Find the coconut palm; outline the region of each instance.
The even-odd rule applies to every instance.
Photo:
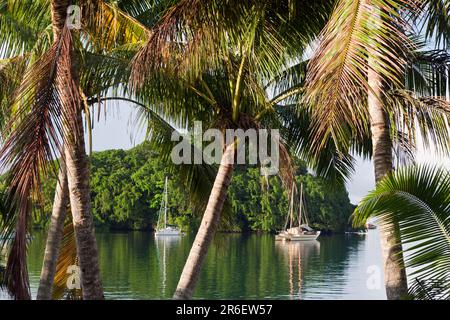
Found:
[[[448,46],[448,23],[448,1],[435,0],[413,0],[403,1],[365,0],[359,1],[339,0],[329,21],[319,38],[319,45],[310,63],[307,82],[307,88],[304,101],[313,108],[313,116],[317,143],[313,147],[319,154],[331,136],[339,152],[346,152],[352,148],[353,137],[369,136],[371,140],[376,182],[393,169],[393,144],[415,146],[416,120],[427,144],[435,144],[438,150],[448,152],[449,133],[444,121],[450,109],[447,101],[436,95],[446,92],[448,72],[448,65],[443,69],[433,69],[432,76],[439,72],[438,78],[432,79],[426,85],[434,93],[428,98],[420,96],[421,89],[411,92],[406,89],[405,76],[409,66],[413,65],[413,70],[408,74],[416,74],[418,64],[409,63],[418,57],[413,54],[417,44],[410,35],[415,31],[409,27],[415,22],[421,21],[427,31],[426,37],[441,39],[437,42]],[[402,259],[392,259],[402,254],[397,228],[380,228],[384,262],[386,291],[389,299],[398,299],[407,294],[407,281]],[[417,79],[411,78],[407,81],[415,83]],[[414,85],[412,89],[419,89]]]
[[[133,60],[132,81],[136,91],[147,97],[154,108],[159,108],[169,116],[178,115],[182,126],[200,118],[205,127],[219,128],[224,132],[228,129],[244,129],[283,128],[282,118],[276,107],[277,100],[271,101],[266,91],[271,79],[279,75],[280,69],[286,69],[294,57],[300,57],[309,43],[324,23],[331,7],[329,2],[303,2],[295,7],[292,1],[219,1],[178,1],[162,18],[153,30],[147,42]],[[234,141],[223,146],[223,153],[198,232],[184,268],[174,295],[175,299],[191,299],[207,251],[219,223],[234,168],[233,161],[240,144]],[[282,145],[280,149],[281,177],[286,187],[291,188],[292,168],[287,148]],[[314,12],[318,15],[309,17],[309,12]]]
[[[81,268],[88,272],[82,273],[84,298],[101,298],[102,294],[99,282],[96,248],[92,230],[92,218],[89,212],[89,197],[87,164],[85,155],[81,117],[77,109],[88,105],[87,99],[95,95],[102,96],[112,85],[119,85],[127,77],[120,78],[126,65],[120,58],[121,53],[107,59],[101,54],[93,54],[92,50],[109,50],[121,43],[128,43],[128,50],[145,35],[143,26],[110,4],[100,1],[87,1],[80,3],[86,15],[82,21],[84,26],[83,33],[91,42],[85,47],[69,32],[65,23],[68,2],[55,4],[50,8],[47,1],[36,1],[31,4],[20,1],[10,1],[5,5],[7,21],[2,21],[1,27],[7,30],[9,25],[23,23],[25,11],[31,6],[40,23],[37,27],[32,23],[26,24],[27,28],[25,34],[38,34],[38,40],[16,33],[7,37],[4,52],[15,55],[17,47],[44,48],[39,52],[21,52],[25,56],[35,58],[29,61],[27,73],[23,78],[21,86],[16,92],[16,102],[20,100],[23,106],[14,117],[5,131],[8,138],[3,153],[5,163],[15,162],[16,171],[10,170],[12,181],[20,185],[21,165],[27,155],[18,155],[15,148],[27,146],[34,142],[25,136],[31,131],[30,122],[40,120],[32,118],[32,108],[42,107],[45,115],[47,107],[53,112],[42,126],[49,125],[49,131],[43,129],[41,139],[34,147],[42,149],[42,158],[28,159],[28,165],[35,168],[21,195],[11,192],[13,200],[18,203],[25,200],[32,190],[38,191],[41,172],[47,173],[51,162],[45,162],[58,153],[62,155],[62,162],[52,221],[44,263],[40,298],[50,298],[54,272],[64,220],[64,202],[69,196],[64,193],[66,180],[71,191],[74,226],[77,235],[78,251]],[[17,239],[11,249],[9,276],[10,291],[18,298],[28,298],[28,284],[24,262],[25,256],[23,252],[27,245]],[[12,227],[15,223],[22,232],[16,234],[16,239],[25,235],[29,207],[24,206],[19,215],[12,214],[8,217],[6,225]],[[52,34],[42,21],[50,22],[52,17],[54,42],[52,48],[46,50],[45,46],[37,45],[45,35]],[[64,169],[70,163],[74,164],[75,160],[77,165],[69,170],[70,175],[64,176]],[[75,56],[78,69],[67,65]],[[75,55],[74,47],[78,50],[88,50],[82,56]],[[68,108],[62,118],[58,114],[62,106]],[[75,75],[66,79],[61,77],[62,67],[66,67],[64,76]],[[70,87],[73,92],[68,92],[67,83],[72,83],[76,87]],[[84,65],[86,74],[78,72]],[[102,74],[115,76],[103,79]],[[87,108],[86,117],[89,123],[89,112]],[[65,141],[63,150],[60,138]],[[67,80],[66,87],[61,84]]]
[[[412,282],[410,293],[416,299],[450,299],[450,278],[449,274],[450,262],[450,173],[447,169],[429,166],[411,166],[399,169],[385,176],[377,185],[375,190],[370,193],[360,202],[353,215],[353,222],[356,226],[360,226],[370,217],[379,217],[388,229],[396,225],[399,225],[401,243],[403,244],[406,267],[410,267],[412,271],[410,275]]]

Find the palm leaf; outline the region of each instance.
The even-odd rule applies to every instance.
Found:
[[[13,95],[19,86],[22,81],[26,68],[27,59],[23,56],[19,56],[14,58],[8,59],[0,60],[0,88],[1,86],[0,95],[0,131],[2,130],[7,120],[11,115],[10,106],[14,98]]]
[[[129,44],[142,42],[146,39],[148,31],[145,25],[126,12],[122,11],[115,1],[95,1],[90,0],[83,1],[81,6],[83,14],[82,16],[83,30],[89,35],[89,44],[97,47],[102,50],[109,50],[123,44]],[[141,1],[145,3],[149,1]]]
[[[230,61],[230,52],[239,53],[240,58],[247,56],[244,62],[256,70],[255,74],[271,79],[281,66],[287,67],[292,56],[299,56],[322,27],[331,7],[331,1],[304,1],[295,8],[291,6],[292,1],[267,0],[263,1],[242,1],[234,0],[228,1],[182,0],[170,7],[154,27],[147,41],[133,60],[132,67],[131,81],[135,88],[139,88],[152,79],[153,71],[163,68],[171,72],[186,73],[191,77],[195,78],[207,68],[215,68],[223,64],[223,60]],[[307,10],[314,10],[318,14],[310,18],[311,25],[304,24]]]
[[[355,226],[359,226],[372,216],[380,217],[382,222],[386,224],[387,229],[395,224],[388,224],[394,222],[400,227],[401,241],[405,255],[405,265],[413,270],[409,278],[414,279],[439,282],[445,286],[441,297],[450,299],[450,278],[448,272],[450,267],[450,172],[446,169],[428,166],[413,166],[406,168],[399,169],[384,178],[371,193],[360,202],[353,215],[353,222]]]
[[[51,22],[49,6],[49,1],[43,0],[0,0],[0,57],[13,57],[30,51],[40,36],[40,34]]]
[[[339,0],[329,21],[319,38],[319,46],[310,62],[306,81],[307,87],[304,101],[314,109],[313,118],[315,126],[317,144],[316,152],[320,152],[330,137],[334,140],[340,152],[347,152],[350,147],[350,141],[349,137],[357,135],[362,136],[365,132],[365,126],[369,121],[366,103],[369,90],[367,75],[369,68],[381,76],[389,86],[397,88],[402,86],[406,56],[413,46],[406,34],[407,24],[402,17],[401,12],[418,10],[413,1],[378,0],[370,1]],[[380,19],[374,19],[375,13],[379,14]],[[369,60],[373,61],[370,66]]]
[[[405,88],[421,96],[438,96],[445,97],[450,87],[450,56],[449,52],[442,50],[421,50],[413,53],[409,60],[406,72],[406,79]]]
[[[72,299],[80,300],[82,296],[81,290],[75,289],[68,291],[67,284],[70,274],[67,272],[69,267],[73,265],[77,265],[77,252],[75,235],[73,225],[70,218],[65,223],[56,269],[53,287],[53,300],[59,300],[66,296]],[[70,213],[68,217],[71,217]]]
[[[413,15],[412,17],[415,22],[420,25],[421,23],[423,30],[424,28],[426,38],[435,40],[435,45],[444,49],[448,49],[450,46],[450,0],[426,0],[421,2],[421,9],[420,14]]]
[[[392,139],[397,142],[407,139],[414,149],[417,145],[417,136],[420,134],[422,145],[427,149],[436,151],[441,154],[446,155],[450,155],[450,130],[447,123],[450,119],[450,102],[442,98],[436,97],[421,97],[407,90],[387,91],[388,99],[387,108],[391,117]]]
[[[29,225],[32,202],[31,197],[34,193],[39,195],[42,178],[50,173],[56,174],[56,169],[51,160],[56,157],[61,148],[61,138],[63,134],[63,127],[70,132],[77,132],[80,128],[75,127],[71,119],[80,104],[75,102],[79,97],[78,88],[71,77],[71,35],[68,29],[64,28],[60,41],[54,44],[48,52],[28,70],[21,85],[15,95],[16,111],[3,133],[7,138],[0,152],[3,169],[8,169],[7,185],[10,201],[17,210],[17,214],[8,215],[2,232],[9,234],[15,229],[15,234],[8,259],[6,275],[9,292],[17,299],[26,299],[30,297],[26,261],[26,236]],[[63,115],[61,110],[63,93],[69,103]]]

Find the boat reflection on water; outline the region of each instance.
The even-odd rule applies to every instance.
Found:
[[[161,288],[164,297],[166,293],[167,281],[167,264],[169,252],[171,247],[177,247],[180,241],[180,237],[155,237],[156,249],[157,253],[158,263],[159,269],[162,274],[160,278],[162,279]]]
[[[313,255],[319,255],[320,251],[320,242],[316,240],[311,241],[291,242],[275,242],[275,247],[278,251],[282,252],[288,264],[289,288],[289,295],[291,299],[302,299],[301,293],[303,277],[302,273],[302,269],[307,268],[308,258]]]

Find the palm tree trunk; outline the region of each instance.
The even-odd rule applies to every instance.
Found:
[[[224,203],[226,199],[228,188],[230,184],[234,167],[233,161],[234,161],[235,148],[234,144],[230,144],[225,149],[219,168],[208,202],[202,221],[191,249],[182,273],[175,293],[173,298],[178,300],[191,298],[200,274],[201,269],[207,253],[210,244],[214,236],[219,223]]]
[[[73,118],[65,119],[73,125],[69,127],[66,126],[63,139],[65,144],[63,160],[66,166],[72,216],[75,233],[77,248],[77,254],[81,271],[81,283],[84,300],[92,300],[103,299],[103,290],[100,278],[97,247],[90,204],[89,169],[89,165],[85,150],[84,131],[83,129],[81,99],[75,99],[67,92],[66,88],[60,88],[63,110],[63,114]],[[51,8],[52,22],[55,40],[58,41],[65,25],[69,0],[51,0]],[[72,63],[72,59],[68,59],[72,64],[66,65],[60,75],[62,79],[66,78],[70,73],[73,78],[73,85],[78,91],[79,86],[78,71],[76,65]],[[72,78],[65,81],[59,81],[65,86],[70,86],[72,83]],[[73,103],[80,103],[74,107]]]
[[[48,233],[44,256],[43,266],[41,271],[40,282],[37,294],[37,300],[51,300],[52,298],[53,285],[59,253],[60,246],[63,233],[65,217],[66,217],[67,207],[69,204],[69,195],[66,167],[62,160],[55,192],[51,221]]]
[[[368,103],[373,149],[373,157],[376,182],[378,182],[388,173],[393,169],[392,145],[391,140],[388,115],[383,107],[383,89],[382,80],[376,70],[376,62],[373,58],[369,58],[368,82],[369,86],[368,97]],[[407,295],[407,283],[406,272],[404,266],[398,226],[391,228],[386,224],[382,223],[380,230],[380,235],[382,252],[384,267],[384,272],[386,293],[389,300],[398,300]],[[376,55],[375,51],[370,53]]]
[[[68,184],[69,190],[72,215],[77,247],[77,254],[81,271],[81,281],[83,296],[83,300],[94,300],[103,299],[103,290],[100,278],[100,272],[98,260],[98,253],[91,210],[90,201],[89,172],[89,165],[85,149],[84,136],[80,135],[75,139],[70,139],[70,144],[65,150],[65,159],[67,167]],[[80,111],[77,116],[78,127],[82,129],[82,117]]]

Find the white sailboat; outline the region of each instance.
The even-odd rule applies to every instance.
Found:
[[[181,233],[180,229],[174,226],[171,226],[167,224],[167,214],[168,192],[168,179],[166,175],[163,202],[162,200],[161,205],[159,213],[158,222],[155,234],[155,236],[177,236],[181,235]]]
[[[289,224],[289,228],[287,228],[287,222],[286,225],[285,230],[280,231],[276,236],[275,240],[294,241],[300,241],[315,240],[320,236],[320,231],[317,231],[310,227],[308,223],[306,211],[306,206],[304,205],[303,192],[303,184],[301,184],[299,204],[298,226],[293,227],[294,219],[294,193],[295,189],[293,184],[291,195],[291,200],[288,215]],[[304,219],[304,223],[302,225],[302,219]]]

